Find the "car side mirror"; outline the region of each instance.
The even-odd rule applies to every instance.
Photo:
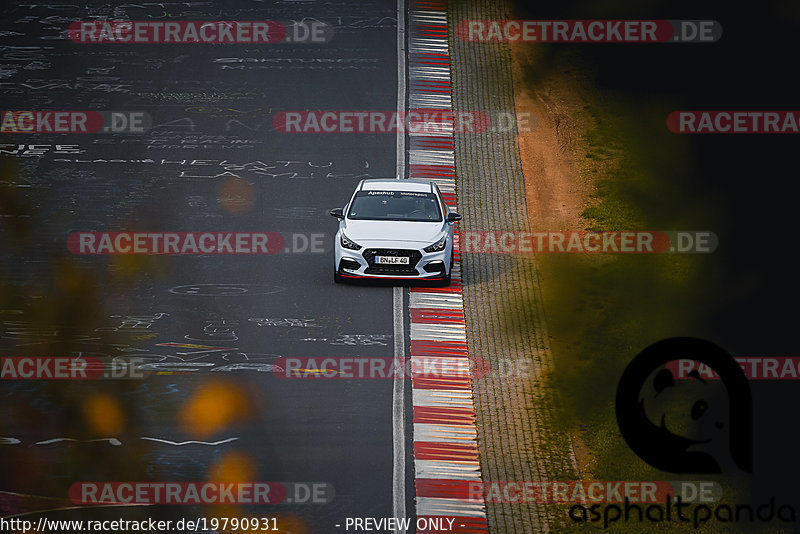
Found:
[[[454,212],[450,212],[447,216],[446,218],[446,222],[449,223],[453,223],[458,221],[462,219],[462,215],[459,214]]]
[[[342,219],[344,218],[343,209],[341,208],[335,208],[330,210],[330,215],[337,218],[338,219]]]

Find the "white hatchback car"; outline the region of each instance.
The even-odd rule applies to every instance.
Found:
[[[431,181],[378,178],[361,180],[346,207],[331,210],[330,214],[339,219],[339,229],[335,237],[334,282],[359,279],[416,280],[435,281],[449,286],[453,261],[453,243],[454,223],[461,219],[461,215],[450,211],[444,201],[437,185]]]

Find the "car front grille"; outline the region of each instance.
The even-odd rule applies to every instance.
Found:
[[[419,274],[415,267],[422,257],[421,251],[410,249],[398,249],[373,248],[364,250],[362,255],[369,265],[365,272],[367,274],[390,275],[403,276],[416,276]],[[375,256],[404,256],[409,258],[409,263],[392,265],[384,264],[376,264],[374,260]]]

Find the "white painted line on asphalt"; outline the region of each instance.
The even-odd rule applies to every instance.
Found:
[[[466,342],[466,329],[465,325],[453,324],[416,324],[412,323],[410,326],[411,340],[446,341],[457,341]]]
[[[481,481],[479,461],[471,461],[449,462],[434,460],[423,460],[417,459],[415,462],[415,471],[417,479],[461,480],[472,480]]]
[[[456,408],[474,408],[474,403],[471,391],[445,390],[433,390],[419,389],[415,388],[412,391],[413,402],[414,406],[427,407]]]
[[[435,442],[444,443],[456,443],[475,442],[477,434],[476,428],[474,424],[464,425],[453,425],[422,423],[414,423],[414,431],[415,441]]]
[[[435,294],[419,292],[412,292],[410,296],[410,308],[431,308],[452,309],[456,310],[463,309],[463,297],[457,293]]]
[[[463,516],[485,518],[485,511],[483,502],[473,504],[468,499],[451,499],[422,497],[424,498],[417,498],[417,507],[419,515],[443,516],[453,516],[458,517]]]

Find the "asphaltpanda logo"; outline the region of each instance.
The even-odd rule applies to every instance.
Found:
[[[709,474],[714,473],[734,474],[752,472],[752,401],[749,383],[739,364],[725,350],[710,342],[696,338],[680,337],[662,340],[644,349],[628,365],[619,381],[616,398],[616,416],[622,436],[633,451],[648,464],[660,470],[675,473]],[[705,364],[719,376],[719,380],[704,380],[695,370],[685,377],[677,377],[667,364],[683,359]]]
[[[752,473],[752,396],[746,375],[735,359],[719,346],[701,339],[683,337],[662,340],[644,349],[628,364],[619,381],[616,399],[616,415],[621,434],[631,449],[652,467],[672,473],[737,475],[746,477]],[[632,503],[626,498],[623,504],[575,504],[568,510],[569,518],[576,523],[593,523],[606,528],[616,523],[689,524],[696,529],[713,520],[723,528],[731,522],[756,528],[770,524],[784,528],[797,522],[797,511],[792,503],[781,502],[774,496],[759,495],[756,503],[727,503],[715,498],[706,499],[668,494],[664,502],[646,504]],[[718,379],[705,379],[695,370],[683,374],[678,363],[688,361],[705,364]]]

